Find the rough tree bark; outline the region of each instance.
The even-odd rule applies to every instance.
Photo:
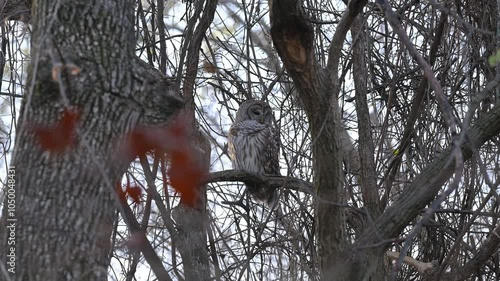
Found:
[[[343,188],[342,157],[340,145],[340,137],[341,127],[337,99],[337,95],[339,91],[338,84],[332,77],[330,70],[321,68],[316,59],[314,48],[314,31],[311,24],[307,20],[303,11],[301,1],[285,1],[275,0],[270,2],[271,34],[276,49],[299,91],[300,97],[307,115],[311,128],[314,176],[314,187],[317,194],[315,216],[319,266],[322,278],[329,278],[335,274],[341,279],[340,268],[336,268],[344,258],[342,254],[345,248],[343,209],[339,204],[343,201]]]
[[[119,157],[117,143],[127,131],[138,125],[145,126],[165,124],[173,113],[181,107],[182,102],[173,83],[138,60],[134,53],[135,41],[133,29],[133,0],[86,1],[70,0],[53,1],[39,0],[33,8],[32,64],[30,76],[30,91],[24,98],[12,164],[15,168],[16,192],[16,274],[10,280],[107,280],[109,242],[114,212],[118,205],[114,193],[115,184],[126,170],[130,160]],[[75,145],[60,153],[50,153],[41,147],[39,137],[34,133],[37,126],[54,126],[61,118],[63,110],[70,108],[76,110],[80,117],[75,130]],[[163,270],[158,278],[164,280],[168,278]],[[0,280],[7,280],[6,275],[1,275]],[[62,141],[54,135],[54,142]],[[5,247],[4,235],[1,247]]]

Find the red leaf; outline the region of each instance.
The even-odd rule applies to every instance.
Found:
[[[32,129],[40,144],[43,150],[53,153],[60,153],[70,147],[74,146],[77,142],[75,130],[77,124],[80,118],[80,114],[78,111],[69,109],[64,109],[61,120],[59,120],[55,126],[47,127],[49,126],[34,126]]]
[[[180,195],[182,203],[192,207],[199,207],[199,201],[200,197],[198,193],[207,173],[198,162],[198,158],[193,149],[187,124],[182,117],[179,118],[168,127],[152,128],[137,128],[130,132],[125,138],[124,147],[121,151],[123,155],[127,155],[132,161],[135,157],[144,155],[148,152],[154,150],[161,154],[166,153],[170,159],[170,167],[166,173],[162,168],[162,174],[164,181],[167,174],[171,185]],[[128,192],[129,196],[134,197]]]
[[[130,148],[130,153],[131,153],[135,156],[140,156],[144,155],[149,151],[154,149],[155,147],[155,141],[149,137],[141,130],[134,130],[129,134]]]
[[[125,191],[123,188],[121,184],[119,183],[116,184],[116,191],[119,198],[122,203],[126,203],[126,200],[127,196],[130,197],[135,204],[139,204],[140,202],[141,197],[142,193],[142,189],[139,186],[135,185],[130,185],[128,178],[127,179],[127,184],[123,187],[125,187]]]
[[[125,141],[121,150],[122,153],[132,160],[139,156],[145,156],[149,152],[156,150],[160,151],[160,152],[165,150],[166,143],[168,139],[167,132],[165,128],[142,128],[140,127],[133,130],[125,136]]]
[[[177,145],[169,148],[168,151],[170,158],[170,167],[167,173],[170,179],[171,186],[180,193],[181,198],[181,202],[191,207],[199,207],[199,191],[207,172],[201,166],[197,161],[197,159],[190,141],[186,123],[181,119],[179,119],[169,128],[170,136]]]
[[[141,197],[142,193],[142,189],[138,186],[134,185],[132,186],[128,185],[126,188],[126,191],[125,191],[132,200],[134,203],[139,204],[140,202]]]

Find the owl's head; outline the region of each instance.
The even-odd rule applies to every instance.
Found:
[[[272,110],[270,106],[266,103],[262,101],[256,100],[247,100],[241,104],[236,115],[236,121],[254,120],[262,124],[266,124],[271,125],[273,119]]]

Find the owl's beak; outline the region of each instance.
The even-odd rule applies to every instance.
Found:
[[[264,124],[264,120],[265,122],[264,118],[265,120],[264,116],[260,116],[260,118],[258,120],[259,123]]]

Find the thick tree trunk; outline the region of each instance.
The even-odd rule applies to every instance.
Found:
[[[211,274],[207,246],[207,231],[210,219],[206,209],[206,185],[202,185],[199,189],[199,205],[195,207],[180,204],[172,210],[172,216],[177,224],[177,228],[178,238],[176,242],[183,261],[185,280],[202,281],[206,281],[211,280]],[[210,154],[211,150],[210,142],[201,132],[197,131],[193,135],[193,146],[200,151],[195,154],[198,156],[197,160],[205,171],[208,171],[210,167]]]
[[[136,59],[134,53],[133,10],[134,0],[85,1],[67,0],[55,1],[39,0],[33,8],[34,26],[32,45],[32,64],[30,76],[30,91],[24,98],[13,160],[15,171],[15,193],[16,197],[15,216],[15,277],[11,280],[107,280],[107,268],[109,261],[109,242],[114,212],[118,206],[113,187],[128,167],[130,159],[121,158],[118,142],[128,130],[139,124],[144,125],[165,124],[171,114],[180,107],[182,103],[171,83]],[[58,154],[41,147],[37,126],[54,126],[62,117],[62,112],[69,109],[76,110],[79,120],[74,131],[75,143]],[[61,141],[64,136],[54,136],[53,142]]]
[[[314,33],[311,24],[306,20],[300,1],[283,1],[273,0],[271,4],[271,33],[274,44],[283,62],[299,90],[301,100],[304,105],[311,127],[312,146],[314,169],[314,187],[317,193],[316,204],[316,229],[319,265],[322,278],[326,279],[335,277],[342,281],[341,269],[336,267],[344,259],[343,254],[345,243],[343,232],[344,228],[343,209],[340,205],[343,201],[343,186],[342,155],[340,146],[341,130],[340,118],[338,110],[337,99],[338,88],[330,78],[328,70],[320,67],[316,60],[314,50]]]

